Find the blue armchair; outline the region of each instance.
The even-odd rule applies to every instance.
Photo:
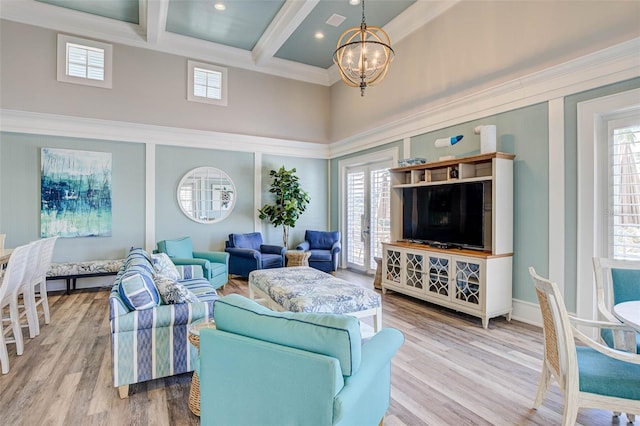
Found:
[[[335,425],[378,425],[389,407],[390,391],[391,360],[405,339],[397,329],[385,328],[363,344],[361,339],[359,322],[355,317],[333,314],[298,313],[272,311],[238,294],[229,294],[214,303],[214,317],[217,329],[203,329],[200,334],[200,359],[198,370],[200,381],[201,425],[208,425]]]
[[[188,237],[172,240],[164,240],[157,243],[157,252],[166,253],[175,265],[200,265],[203,271],[203,275],[216,289],[225,285],[228,281],[229,259],[229,255],[224,252],[202,251],[194,251],[192,239]]]
[[[319,231],[307,230],[305,233],[305,241],[296,246],[296,250],[311,251],[309,259],[309,266],[325,272],[332,273],[336,271],[338,266],[338,254],[341,250],[341,235],[339,231]]]
[[[286,248],[282,246],[263,244],[262,234],[259,232],[243,234],[229,234],[229,239],[225,244],[225,251],[230,255],[229,268],[229,273],[232,274],[247,277],[252,270],[285,267],[285,256]]]

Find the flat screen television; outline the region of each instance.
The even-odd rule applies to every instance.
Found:
[[[403,222],[402,239],[434,245],[442,245],[467,248],[482,249],[484,245],[484,182],[479,182],[462,183],[430,186],[420,186],[403,189]]]

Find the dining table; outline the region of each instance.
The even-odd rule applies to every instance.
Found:
[[[616,304],[613,308],[613,312],[616,317],[623,323],[628,325],[633,328],[640,333],[640,300],[636,301],[629,301]]]
[[[7,264],[11,255],[12,251],[14,250],[10,248],[4,248],[0,250],[0,267]]]

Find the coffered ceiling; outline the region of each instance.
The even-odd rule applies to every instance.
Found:
[[[2,0],[0,7],[0,18],[52,29],[64,33],[171,53],[220,65],[237,67],[329,86],[339,79],[331,58],[341,33],[347,28],[361,25],[362,5],[359,1],[341,0]],[[439,1],[415,0],[365,0],[366,24],[384,27],[391,37],[392,45],[453,6],[459,0]],[[343,21],[336,25],[331,25],[326,21]]]

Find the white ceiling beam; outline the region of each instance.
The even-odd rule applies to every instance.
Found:
[[[62,32],[111,42],[120,43],[141,47],[145,46],[144,36],[139,25],[77,11],[31,0],[21,0],[19,1],[3,1],[0,10],[0,18],[8,20],[50,29]]]
[[[273,57],[280,48],[297,28],[311,12],[319,2],[321,0],[307,0],[303,1],[297,0],[287,0],[258,41],[252,52],[254,62],[259,65],[263,64]]]
[[[169,4],[169,0],[140,0],[140,25],[146,33],[146,41],[151,44],[157,44],[165,31]]]

